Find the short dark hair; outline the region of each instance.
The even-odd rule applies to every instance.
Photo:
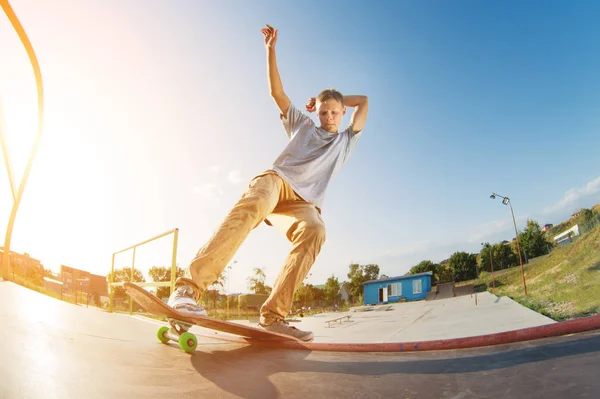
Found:
[[[316,101],[322,103],[330,99],[333,99],[339,102],[343,107],[344,103],[344,98],[342,94],[338,91],[334,89],[330,88],[331,89],[326,89],[324,90],[317,96]]]

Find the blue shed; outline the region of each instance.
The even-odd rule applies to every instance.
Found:
[[[398,302],[399,298],[404,298],[408,301],[421,300],[426,298],[427,293],[431,291],[431,281],[433,273],[431,271],[423,273],[396,277],[392,277],[368,281],[364,283],[364,304],[377,304],[393,302]]]

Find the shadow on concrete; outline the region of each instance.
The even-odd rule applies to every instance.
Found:
[[[412,356],[393,354],[380,354],[375,362],[373,354],[354,355],[357,361],[348,361],[352,356],[330,353],[273,349],[250,346],[229,350],[215,351],[208,353],[197,350],[191,357],[191,363],[197,372],[224,390],[241,397],[254,399],[274,397],[278,397],[278,390],[270,380],[279,373],[323,373],[322,378],[337,374],[343,374],[360,376],[405,375],[440,375],[444,378],[455,378],[451,375],[463,375],[469,373],[483,373],[495,370],[512,369],[567,357],[600,352],[600,334],[582,339],[517,349],[487,348],[468,351],[475,354],[462,357],[453,357],[463,355],[466,351],[431,352],[431,358],[419,360]]]

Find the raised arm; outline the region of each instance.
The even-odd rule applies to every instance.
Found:
[[[363,95],[344,95],[344,106],[355,108],[351,117],[351,124],[355,133],[362,131],[366,122],[368,111],[368,97]]]
[[[263,33],[267,57],[267,71],[270,94],[281,113],[282,118],[286,118],[288,109],[290,105],[290,101],[284,91],[278,69],[276,60],[275,45],[276,43],[278,30],[275,30],[271,25],[265,25],[267,26],[260,31]]]

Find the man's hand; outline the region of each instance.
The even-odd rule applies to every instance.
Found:
[[[264,43],[266,48],[275,48],[275,46],[277,39],[278,30],[276,30],[271,26],[267,24],[266,23],[266,28],[264,28],[260,31],[263,33],[264,37]]]
[[[313,97],[309,99],[306,105],[306,111],[310,113],[317,111],[316,110],[316,99],[317,98]]]

